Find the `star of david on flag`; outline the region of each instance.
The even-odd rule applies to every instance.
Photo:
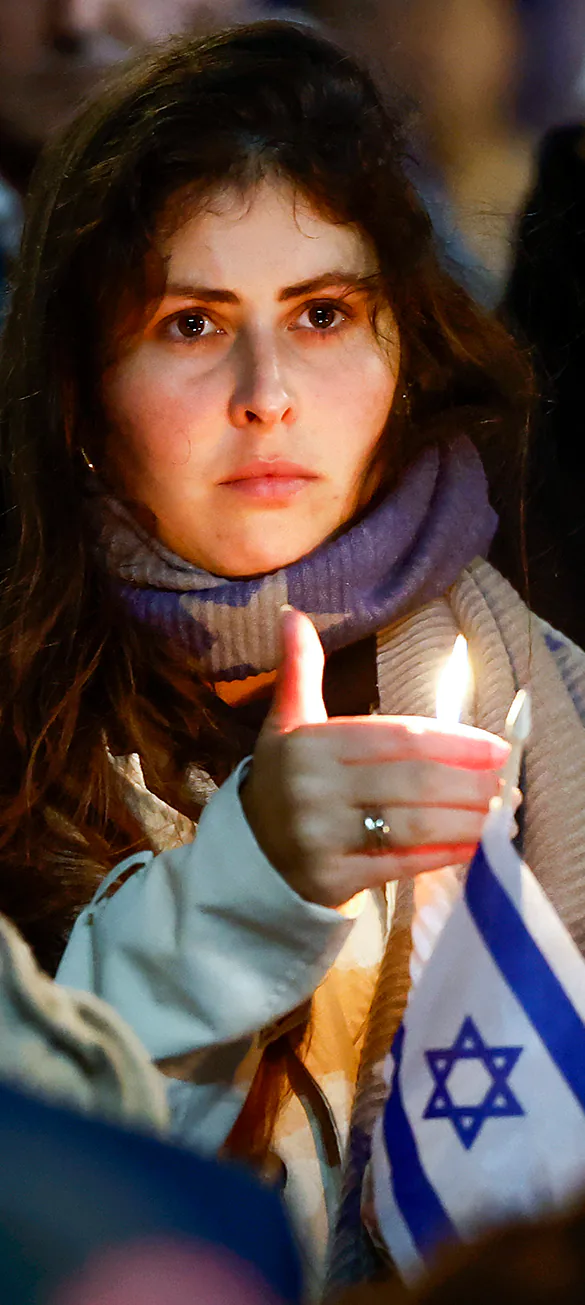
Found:
[[[450,1119],[463,1146],[470,1149],[485,1120],[490,1117],[523,1115],[524,1111],[508,1085],[508,1076],[522,1051],[522,1047],[487,1047],[472,1019],[466,1017],[452,1047],[428,1050],[424,1053],[436,1085],[423,1116],[426,1119]],[[477,1061],[484,1066],[490,1076],[490,1084],[481,1101],[458,1103],[454,1100],[449,1084],[452,1070],[461,1062]]]
[[[562,1206],[585,1190],[585,961],[534,876],[509,842],[509,812],[492,810],[460,893],[413,990],[384,1069],[389,1093],[373,1134],[372,1169],[375,1208],[379,1229],[401,1274],[408,1280],[417,1277],[442,1242],[470,1239],[488,1225]]]

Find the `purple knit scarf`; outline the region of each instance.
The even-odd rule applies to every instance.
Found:
[[[177,557],[140,527],[126,508],[112,497],[98,497],[100,548],[127,608],[139,621],[163,631],[195,654],[215,681],[241,681],[275,668],[279,659],[278,614],[284,602],[309,614],[320,632],[327,653],[375,632],[445,592],[468,563],[487,552],[498,521],[488,501],[486,480],[477,451],[466,437],[460,437],[447,447],[427,449],[394,490],[379,506],[332,541],[327,541],[299,561],[263,577],[236,579],[214,576]]]

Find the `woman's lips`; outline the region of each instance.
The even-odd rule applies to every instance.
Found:
[[[318,478],[315,474],[296,464],[283,461],[271,462],[267,461],[251,463],[240,469],[229,478],[221,483],[223,488],[247,499],[274,503],[283,502],[296,496],[312,482]]]
[[[272,502],[285,501],[297,495],[311,483],[314,477],[281,477],[265,476],[263,477],[251,477],[235,481],[225,482],[222,487],[231,492],[246,498]]]

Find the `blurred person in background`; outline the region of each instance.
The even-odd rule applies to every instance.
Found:
[[[3,313],[2,296],[11,263],[17,251],[21,224],[21,200],[40,149],[52,131],[66,120],[111,64],[125,57],[137,46],[160,41],[188,29],[204,33],[225,24],[246,21],[281,8],[277,0],[0,0],[0,321]]]
[[[125,57],[136,46],[159,42],[187,30],[204,33],[228,23],[246,21],[286,7],[277,0],[24,0],[16,5],[12,0],[0,0],[0,168],[12,174],[18,186],[27,180],[32,162],[51,130],[67,117],[108,66]]]
[[[531,351],[538,383],[539,400],[532,425],[526,489],[526,543],[532,604],[539,613],[585,647],[585,384],[585,126],[578,124],[547,132],[539,153],[537,175],[518,225],[513,265],[501,309],[510,328]]]
[[[262,1305],[297,1305],[300,1291],[299,1263],[278,1195],[235,1166],[180,1151],[167,1141],[169,1114],[161,1078],[134,1034],[113,1010],[94,996],[65,990],[40,970],[21,936],[5,917],[0,916],[0,1293],[3,1305],[88,1305],[122,1302],[126,1305],[178,1305],[196,1298],[203,1305],[227,1305],[228,1301]]]
[[[331,28],[363,51],[380,79],[399,85],[412,100],[411,142],[419,164],[412,173],[425,198],[445,250],[473,295],[494,308],[498,303],[509,271],[515,226],[532,180],[535,150],[542,131],[555,122],[571,120],[579,100],[579,76],[585,57],[585,9],[577,0],[431,0],[372,0],[364,5],[356,0],[316,0],[309,5]]]
[[[27,177],[31,164],[50,131],[63,120],[109,65],[126,56],[134,46],[157,42],[188,29],[201,31],[258,16],[262,0],[153,0],[24,0],[19,5],[10,0],[0,0],[0,137],[7,168],[13,167],[18,183]]]
[[[182,1305],[196,1300],[201,1305],[224,1305],[246,1301],[246,1305],[298,1305],[301,1292],[300,1266],[278,1193],[239,1165],[202,1157],[140,1130],[145,1123],[127,1118],[123,1125],[105,1120],[98,1096],[91,1115],[65,1108],[51,1082],[51,1071],[47,1066],[43,1086],[21,1090],[5,1082],[0,1063],[0,1139],[3,1161],[0,1177],[0,1276],[3,1305],[132,1305]],[[85,1063],[86,1085],[91,1081],[91,1067]]]
[[[284,1297],[276,1295],[261,1276],[251,1270],[249,1265],[226,1252],[170,1240],[138,1241],[130,1248],[95,1256],[85,1269],[54,1293],[45,1305],[285,1305]],[[17,1305],[30,1305],[19,1296]],[[236,1193],[226,1190],[226,1198],[234,1197]],[[271,1236],[271,1228],[265,1227],[266,1238]]]

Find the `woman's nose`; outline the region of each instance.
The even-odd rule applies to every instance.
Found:
[[[276,343],[273,339],[242,341],[235,382],[230,407],[230,419],[237,428],[253,427],[270,429],[281,423],[290,424],[295,418],[294,404]]]

